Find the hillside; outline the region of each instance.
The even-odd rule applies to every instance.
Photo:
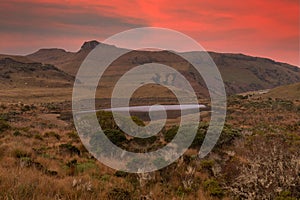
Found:
[[[118,48],[95,41],[90,41],[84,43],[78,52],[68,52],[62,49],[42,49],[32,54],[25,56],[0,55],[2,65],[0,82],[5,92],[2,92],[2,97],[9,96],[9,100],[20,98],[23,101],[30,100],[31,96],[28,96],[31,92],[31,88],[38,92],[37,97],[51,95],[47,99],[55,100],[51,96],[60,96],[59,100],[71,100],[71,90],[76,73],[82,62],[88,54],[93,49],[98,45],[109,48],[113,50]],[[300,82],[300,68],[288,64],[276,62],[270,59],[253,57],[240,54],[230,54],[209,52],[219,69],[224,81],[227,93],[229,95],[247,92],[274,88],[283,85],[287,85]],[[136,66],[148,63],[161,63],[172,67],[184,75],[191,84],[200,99],[205,99],[209,98],[208,92],[205,84],[202,78],[189,63],[180,57],[168,51],[131,51],[114,61],[104,74],[99,84],[100,88],[97,92],[96,97],[109,100],[115,83],[126,71]],[[176,103],[173,93],[167,89],[158,85],[147,85],[137,90],[132,101],[134,105],[138,105],[142,103],[150,104],[161,103]],[[191,59],[197,59],[195,52],[187,52],[183,54]],[[20,88],[26,95],[20,96]],[[182,84],[176,81],[171,84],[177,85]],[[54,90],[48,94],[43,88],[47,88],[47,91]],[[54,88],[66,88],[66,90],[58,90]],[[7,90],[12,88],[14,91]]]
[[[20,62],[10,58],[4,58],[0,60],[0,79],[1,85],[5,85],[7,87],[24,87],[26,84],[26,87],[59,87],[70,86],[73,81],[74,81],[74,77],[58,69],[54,66],[49,64],[34,63],[34,62],[30,63],[26,63]]]
[[[300,70],[298,67],[283,63],[276,62],[270,59],[247,56],[248,55],[209,52],[209,53],[218,67],[223,78],[226,88],[228,94],[233,94],[250,91],[273,88],[282,85],[292,84],[300,81]],[[191,81],[193,85],[201,96],[207,97],[208,94],[202,79],[187,62],[166,51],[159,52],[147,51],[134,51],[121,57],[112,64],[114,67],[109,73],[110,78],[114,77],[118,74],[120,75],[130,68],[141,64],[157,62],[171,66],[177,69]],[[39,62],[52,64],[56,66],[60,69],[72,75],[76,75],[77,70],[84,59],[93,48],[97,45],[102,45],[105,47],[106,44],[98,43],[96,40],[84,43],[79,51],[74,53],[59,49],[42,49],[25,57],[29,59]],[[197,59],[194,52],[182,53],[188,56],[192,59]]]
[[[277,87],[271,90],[267,93],[266,94],[262,94],[261,96],[266,98],[281,99],[298,100],[299,102],[300,98],[300,83],[296,83],[294,84],[283,86]]]
[[[300,68],[287,64],[273,61],[269,59],[263,58],[253,57],[240,54],[227,54],[213,53],[211,52],[210,54],[218,67],[219,67],[221,73],[224,81],[227,87],[227,92],[231,94],[243,92],[248,91],[252,91],[273,88],[282,85],[286,85],[298,82],[300,82]]]
[[[47,99],[47,101],[53,101],[57,98],[61,100],[69,99],[71,93],[71,89],[73,85],[74,77],[60,70],[54,66],[49,64],[45,64],[34,62],[20,62],[20,60],[24,61],[24,59],[20,59],[14,60],[14,57],[7,57],[3,58],[0,58],[0,94],[1,102],[14,102],[25,101],[30,102],[34,99],[37,101],[41,101]]]
[[[19,62],[27,63],[31,63],[35,61],[30,60],[29,58],[25,56],[13,55],[0,54],[0,59],[9,58]]]
[[[94,41],[90,41],[83,44],[78,52],[68,52],[62,49],[53,48],[51,49],[41,49],[36,52],[26,56],[29,59],[39,62],[47,64],[51,64],[56,66],[60,69],[71,75],[75,76],[82,62],[86,57],[90,51],[96,47],[99,43],[100,42]]]

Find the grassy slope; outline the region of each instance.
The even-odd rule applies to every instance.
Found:
[[[300,100],[300,82],[298,83],[292,84],[290,85],[277,87],[271,90],[267,93],[263,95],[262,96],[262,97],[266,97],[283,99],[296,100]]]

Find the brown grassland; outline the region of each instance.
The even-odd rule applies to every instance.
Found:
[[[198,139],[190,149],[175,163],[159,171],[147,174],[132,174],[113,170],[103,165],[90,155],[81,142],[70,118],[63,118],[61,114],[68,106],[69,102],[34,103],[29,100],[27,104],[19,103],[1,103],[0,109],[0,199],[146,199],[245,199],[249,198],[290,199],[296,199],[300,197],[299,164],[300,130],[299,118],[300,106],[299,97],[289,101],[272,96],[272,90],[270,96],[257,94],[243,96],[239,95],[231,96],[228,100],[228,113],[224,130],[216,147],[205,159],[200,160],[197,156],[197,151],[202,142],[201,135],[206,128],[209,117],[208,112],[203,112]],[[172,132],[160,134],[160,140],[168,140]],[[176,124],[176,120],[172,120],[172,125]]]

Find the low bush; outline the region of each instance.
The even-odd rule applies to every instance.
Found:
[[[164,140],[167,142],[171,142],[177,133],[179,128],[178,126],[173,126],[173,127],[169,129],[163,133],[164,137]]]
[[[126,190],[122,188],[114,188],[110,191],[109,191],[107,196],[108,200],[131,200],[132,198],[132,197],[129,191]]]
[[[232,127],[229,125],[225,124],[222,131],[217,143],[217,146],[220,147],[224,145],[229,145],[233,142],[234,138],[235,140],[236,138],[241,136],[241,133],[239,129],[236,129]]]
[[[19,130],[15,130],[17,131],[14,131],[13,135],[16,136],[21,136],[22,134]]]
[[[51,132],[46,132],[44,135],[44,137],[49,137],[47,138],[52,137],[53,137],[57,139],[58,140],[62,139],[61,138],[61,136],[53,131],[49,131]]]
[[[68,133],[67,134],[70,139],[79,140],[79,135],[74,131]]]
[[[109,174],[105,174],[101,176],[100,180],[104,182],[108,182],[110,180],[111,176]]]
[[[89,161],[87,162],[77,163],[77,166],[76,167],[78,172],[82,173],[91,169],[95,169],[97,166],[93,161]]]
[[[204,181],[203,186],[204,184],[204,188],[209,194],[210,195],[216,197],[221,198],[225,195],[224,192],[224,191],[220,186],[218,182],[214,179],[208,179]]]
[[[128,172],[124,172],[124,171],[119,170],[117,171],[116,171],[114,175],[117,177],[127,177],[128,176]]]
[[[27,157],[31,157],[31,153],[27,151],[20,149],[15,149],[13,152],[13,156],[17,158]]]
[[[35,133],[34,138],[39,140],[43,140],[42,136],[40,134],[36,134]]]
[[[67,150],[71,155],[75,154],[80,155],[80,150],[76,147],[71,144],[67,143],[68,144],[60,144],[59,147],[61,151]]]
[[[0,119],[0,133],[1,133],[9,129],[10,129],[10,124],[9,126],[8,122],[2,119]]]
[[[104,131],[104,133],[108,138],[110,141],[116,145],[120,146],[121,144],[127,140],[124,134],[125,133],[123,133],[119,130],[108,129]]]
[[[285,190],[281,192],[280,193],[275,199],[276,200],[297,200],[297,198],[293,197],[292,196],[290,191],[286,190]]]
[[[96,113],[99,123],[102,129],[102,130],[111,129],[116,130],[120,130],[114,119],[112,112],[100,111]],[[124,117],[120,116],[121,120],[122,118],[123,123],[127,124],[127,121],[130,120],[131,120],[139,126],[145,126],[144,122],[142,120],[135,116],[132,116],[131,119],[128,119]]]
[[[144,138],[140,138],[136,137],[131,140],[139,145],[144,146],[154,144],[155,141],[157,141],[157,136],[150,136],[152,137]]]
[[[235,129],[230,126],[226,124],[225,124],[222,131],[217,143],[217,146],[220,147],[224,145],[230,145],[233,140],[241,135],[239,129]],[[198,129],[194,139],[190,147],[193,148],[200,148],[205,138],[207,130],[208,130],[209,125],[210,124],[201,122]],[[164,138],[166,142],[171,142],[176,135],[178,131],[179,127],[177,126],[175,126],[164,132],[163,133]],[[186,131],[189,131],[189,129],[186,129]]]
[[[211,168],[212,168],[214,164],[214,160],[204,160],[202,161],[201,162],[201,167],[204,169],[211,170]]]

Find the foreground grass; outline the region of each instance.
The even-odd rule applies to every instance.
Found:
[[[254,197],[261,198],[269,197],[275,199],[297,199],[300,195],[296,188],[299,184],[299,151],[300,146],[299,123],[299,105],[292,101],[276,99],[259,99],[237,96],[229,99],[228,115],[223,133],[215,149],[205,160],[197,159],[197,152],[203,140],[208,126],[209,116],[203,119],[191,148],[178,161],[167,167],[156,172],[147,174],[130,174],[113,170],[101,164],[87,152],[77,135],[71,121],[63,121],[57,118],[61,109],[61,104],[42,104],[38,105],[8,104],[0,104],[0,199],[116,199],[209,199],[250,198],[254,190]],[[118,130],[108,131],[120,134],[119,138],[113,138],[118,145],[135,150],[141,145],[146,149],[152,149],[152,141],[158,146],[163,145],[174,137],[177,127],[171,127],[160,134],[149,142],[121,137],[122,133]],[[110,121],[110,114],[107,119],[101,119],[106,122]],[[107,128],[111,130],[113,122]]]

